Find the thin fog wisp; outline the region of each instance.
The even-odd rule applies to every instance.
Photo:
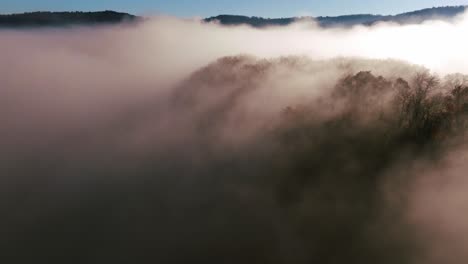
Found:
[[[40,260],[64,262],[75,259],[80,263],[109,262],[164,263],[202,262],[293,263],[464,263],[468,258],[464,244],[468,226],[463,220],[466,216],[466,148],[464,144],[468,122],[468,82],[463,32],[468,26],[464,15],[453,23],[436,22],[407,26],[388,24],[348,29],[322,29],[308,20],[286,27],[256,29],[245,26],[225,27],[217,24],[158,17],[136,24],[117,26],[0,31],[0,211],[0,255],[25,263]]]

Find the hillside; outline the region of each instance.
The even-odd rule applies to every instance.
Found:
[[[102,11],[100,12],[35,12],[18,14],[0,15],[0,27],[31,27],[54,26],[80,25],[107,24],[120,23],[126,21],[132,21],[138,18],[133,15],[125,13],[121,13],[113,11]]]
[[[394,15],[380,15],[364,14],[337,16],[303,17],[296,17],[269,19],[270,18],[253,17],[233,15],[223,15],[207,18],[203,21],[208,22],[217,21],[224,25],[237,25],[244,24],[256,27],[289,25],[298,19],[305,18],[310,18],[315,20],[323,27],[346,27],[358,25],[371,25],[380,22],[393,22],[403,24],[421,23],[428,20],[434,19],[446,21],[451,21],[458,15],[462,14],[465,10],[467,6],[448,6],[446,7],[440,7],[430,8]]]
[[[207,22],[217,21],[224,25],[239,25],[244,24],[256,27],[275,26],[281,26],[288,25],[299,19],[307,18],[316,20],[321,27],[346,27],[358,25],[371,25],[378,22],[393,22],[402,24],[419,23],[432,19],[450,21],[465,11],[466,6],[449,6],[424,9],[395,15],[384,15],[362,14],[335,16],[303,17],[273,18],[252,17],[236,15],[220,15],[203,19]],[[110,24],[136,20],[142,18],[131,14],[112,11],[101,11],[99,12],[36,12],[17,14],[0,15],[0,28],[10,28],[55,26],[83,25]]]

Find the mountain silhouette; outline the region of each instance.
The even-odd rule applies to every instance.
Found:
[[[113,11],[102,11],[98,12],[35,12],[18,14],[0,15],[0,27],[32,27],[55,26],[80,25],[112,24],[135,20],[139,17],[126,13],[121,13]]]
[[[219,15],[203,19],[204,22],[218,22],[223,25],[249,25],[254,27],[277,26],[283,26],[288,25],[300,19],[313,19],[322,27],[348,27],[358,25],[371,25],[380,22],[392,22],[402,24],[416,24],[433,19],[447,21],[451,21],[466,10],[466,6],[447,6],[445,7],[435,7],[394,15],[383,15],[363,14],[336,16],[302,17],[274,18],[251,17],[236,15]],[[131,14],[112,11],[100,11],[98,12],[35,12],[15,14],[0,15],[0,28],[44,27],[51,27],[77,25],[113,24],[139,20],[143,18]]]
[[[281,26],[288,25],[300,19],[314,19],[321,27],[346,27],[358,25],[371,25],[380,22],[392,22],[400,24],[416,24],[431,20],[452,21],[456,16],[460,15],[466,10],[466,6],[448,6],[444,7],[435,7],[394,15],[384,15],[362,14],[353,15],[333,16],[306,17],[272,18],[253,17],[234,15],[221,15],[204,19],[205,22],[212,22],[217,21],[221,24],[226,25],[241,25],[243,24],[255,27],[276,26]]]

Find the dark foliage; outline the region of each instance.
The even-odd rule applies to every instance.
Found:
[[[400,217],[404,212],[405,198],[404,183],[411,178],[404,178],[397,193],[402,197],[400,204],[387,204],[381,186],[392,177],[404,176],[406,165],[417,159],[437,160],[450,140],[466,131],[466,118],[468,107],[468,86],[457,85],[444,94],[439,79],[425,73],[418,74],[411,80],[383,78],[364,71],[345,76],[335,85],[333,92],[307,104],[297,105],[293,102],[278,115],[275,125],[265,127],[243,144],[224,144],[222,137],[233,114],[277,65],[269,61],[250,61],[236,57],[223,59],[198,71],[178,87],[166,105],[138,107],[140,119],[129,122],[119,117],[118,124],[127,124],[126,130],[151,122],[162,122],[164,114],[160,109],[170,109],[170,131],[181,135],[171,142],[156,135],[148,150],[135,158],[116,146],[110,138],[117,133],[115,126],[101,127],[83,139],[29,151],[27,155],[14,157],[1,167],[0,206],[3,216],[0,220],[0,255],[8,259],[8,263],[41,261],[67,263],[334,263],[412,263],[418,244],[410,226]],[[238,120],[238,133],[248,126]],[[295,61],[284,59],[279,63],[290,64]],[[402,173],[391,173],[397,166]]]
[[[125,13],[120,13],[112,11],[103,11],[101,12],[37,12],[18,14],[4,15],[0,15],[0,27],[32,27],[55,26],[80,25],[110,24],[133,21],[138,17]]]

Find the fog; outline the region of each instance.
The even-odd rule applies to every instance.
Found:
[[[257,29],[246,26],[230,27],[168,17],[154,17],[142,22],[115,26],[0,30],[0,235],[0,254],[13,262],[28,263],[32,261],[91,263],[164,263],[207,262],[240,263],[465,263],[468,226],[465,220],[468,182],[465,178],[468,89],[467,41],[468,17],[464,14],[453,23],[433,21],[418,25],[379,24],[371,27],[360,26],[349,29],[321,29],[312,21],[299,21],[291,26]]]

